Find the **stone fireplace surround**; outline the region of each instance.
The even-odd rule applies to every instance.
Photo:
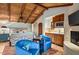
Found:
[[[79,46],[76,45],[68,41],[65,41],[64,44],[64,55],[79,55]]]
[[[64,55],[79,55],[79,46],[76,45],[71,42],[70,33],[70,31],[79,31],[79,26],[69,26],[68,18],[68,14],[69,15],[73,13],[78,10],[79,10],[79,4],[74,4],[73,6],[69,7],[70,8],[66,11],[65,15],[64,26],[64,35],[65,33],[64,38]],[[75,20],[75,19],[74,18],[74,20]]]
[[[64,55],[79,55],[79,46],[72,43],[71,40],[71,34],[68,34],[70,35],[68,39],[64,41]],[[69,33],[70,32],[71,33],[71,31],[79,31],[79,26],[74,26],[70,27]]]

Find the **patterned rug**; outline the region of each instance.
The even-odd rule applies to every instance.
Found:
[[[5,47],[2,54],[5,55],[15,55],[15,48],[14,47],[6,46]],[[61,52],[52,48],[47,51],[49,52],[42,54],[45,55],[62,55],[64,53],[62,52]]]
[[[51,48],[50,50],[49,48],[47,55],[63,55],[63,51],[60,51],[53,48]]]
[[[15,48],[14,47],[6,46],[5,47],[3,51],[2,55],[15,55]]]

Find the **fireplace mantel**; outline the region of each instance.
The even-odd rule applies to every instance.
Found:
[[[79,46],[76,45],[69,41],[64,41],[64,47],[65,47],[64,51],[65,49],[64,54],[68,55],[66,54],[71,55],[77,55],[75,54],[79,55]]]
[[[65,41],[64,44],[71,49],[79,52],[79,46],[76,45],[68,41]]]

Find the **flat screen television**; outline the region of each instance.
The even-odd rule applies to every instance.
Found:
[[[69,25],[72,26],[79,26],[79,10],[73,13],[68,16],[69,20]]]

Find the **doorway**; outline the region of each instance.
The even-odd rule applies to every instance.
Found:
[[[41,35],[43,31],[42,30],[42,23],[39,23],[38,26],[38,35]]]

